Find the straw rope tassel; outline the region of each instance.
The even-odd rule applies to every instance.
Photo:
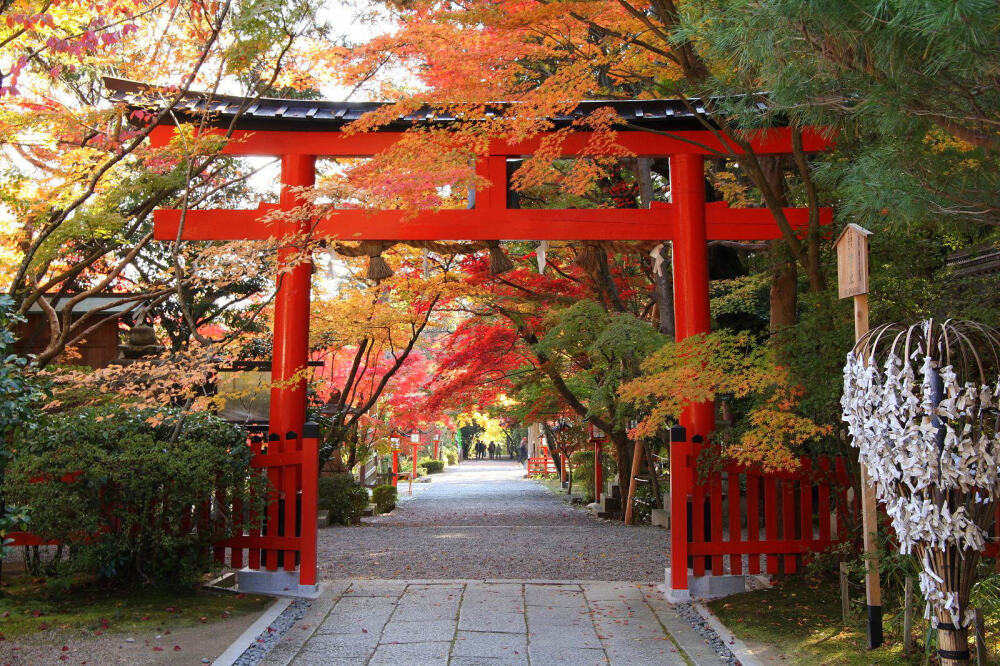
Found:
[[[490,265],[489,269],[491,275],[498,275],[514,269],[514,265],[501,247],[499,240],[495,241],[486,241],[490,255]]]
[[[381,254],[387,248],[387,244],[377,241],[361,241],[361,247],[364,252],[369,258],[369,264],[367,270],[366,277],[371,280],[378,282],[393,276],[393,271]]]

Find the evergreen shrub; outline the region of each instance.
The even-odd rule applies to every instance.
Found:
[[[397,501],[397,489],[393,486],[389,484],[376,486],[372,492],[372,501],[375,505],[377,512],[381,514],[387,513],[391,511],[395,508]]]
[[[336,474],[338,475],[320,477],[318,491],[318,509],[329,511],[329,517],[331,524],[353,524],[359,521],[369,502],[369,493],[351,474]]]
[[[429,474],[439,473],[443,472],[445,465],[445,461],[430,459],[426,459],[418,462],[418,467],[422,468]]]
[[[71,410],[60,414],[41,416],[33,429],[14,438],[15,455],[4,478],[4,492],[8,502],[29,511],[29,530],[45,539],[57,541],[69,549],[69,559],[56,563],[56,575],[88,574],[111,584],[154,583],[170,587],[190,586],[212,567],[210,546],[218,539],[233,535],[233,524],[223,514],[207,515],[201,511],[217,492],[224,493],[226,506],[238,498],[252,515],[261,515],[267,492],[266,481],[258,474],[251,475],[251,453],[244,430],[208,413],[180,415],[176,410],[145,410],[106,406]]]

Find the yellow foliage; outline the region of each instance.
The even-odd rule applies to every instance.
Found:
[[[683,409],[687,406],[713,400],[720,394],[729,394],[735,399],[750,399],[751,406],[735,438],[730,441],[719,441],[723,455],[732,461],[770,471],[793,468],[798,465],[796,449],[809,441],[827,434],[830,430],[796,413],[801,388],[789,384],[788,369],[775,364],[767,348],[755,345],[749,335],[715,332],[690,337],[680,342],[667,344],[642,363],[642,376],[623,385],[619,394],[647,415],[631,433],[636,437],[652,437],[662,428],[677,422]]]

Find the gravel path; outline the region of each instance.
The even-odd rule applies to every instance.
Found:
[[[258,635],[253,643],[233,662],[233,666],[254,666],[260,663],[269,652],[273,649],[295,624],[299,620],[305,615],[312,605],[309,600],[295,600],[263,631]]]
[[[648,526],[630,527],[598,519],[586,511],[573,507],[541,484],[524,478],[524,467],[508,461],[466,461],[432,477],[432,482],[414,484],[414,496],[407,496],[407,484],[400,484],[401,502],[390,515],[366,519],[361,527],[334,527],[319,531],[319,571],[323,579],[536,579],[563,580],[661,581],[669,555],[668,531]]]

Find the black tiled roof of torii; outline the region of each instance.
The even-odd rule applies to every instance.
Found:
[[[386,103],[272,98],[248,98],[191,91],[186,93],[176,108],[177,116],[199,117],[207,111],[209,125],[228,126],[235,115],[240,114],[236,129],[319,131],[337,130],[366,113],[382,107]],[[616,110],[623,122],[638,128],[667,131],[704,130],[707,117],[704,107],[696,100],[670,99],[644,99],[640,100],[588,100],[579,102],[572,114],[551,118],[555,126],[565,126],[597,109],[610,106]],[[170,95],[141,82],[105,77],[105,83],[112,101],[121,102],[137,109],[158,109]],[[456,121],[455,116],[428,107],[398,118],[381,129],[395,131],[423,123],[444,124]],[[498,111],[512,103],[496,103],[493,107]],[[763,112],[765,105],[758,103]]]

